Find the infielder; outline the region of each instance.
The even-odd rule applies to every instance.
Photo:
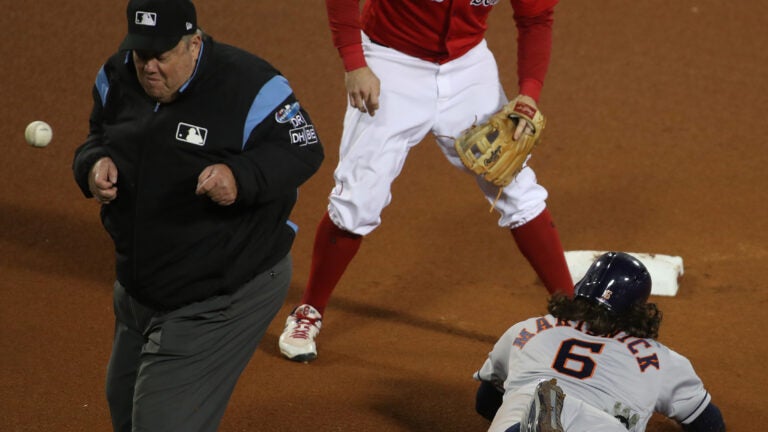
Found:
[[[483,122],[509,102],[500,81],[496,62],[484,39],[487,17],[497,0],[367,0],[361,14],[358,0],[327,0],[326,5],[333,41],[343,61],[348,102],[337,165],[328,207],[317,228],[310,273],[300,306],[291,313],[279,341],[280,350],[288,359],[311,362],[317,355],[315,340],[321,328],[323,314],[334,289],[359,248],[364,237],[380,225],[382,210],[392,201],[391,186],[400,173],[409,151],[431,132],[448,161],[455,166],[465,170],[454,148],[454,138],[474,124]],[[512,182],[499,193],[499,188],[476,176],[481,191],[500,214],[499,226],[510,229],[517,246],[533,267],[549,292],[572,294],[573,284],[557,231],[545,203],[548,193],[537,181],[532,169],[526,165]],[[541,92],[550,57],[554,7],[558,0],[512,0],[517,28],[519,93],[528,105],[535,108]],[[525,132],[526,122],[520,122],[515,134],[518,138]]]
[[[546,431],[634,432],[644,431],[654,411],[663,414],[681,423],[684,430],[698,432],[721,432],[726,430],[721,414],[688,360],[656,340],[662,316],[655,304],[647,303],[652,283],[650,275],[642,263],[630,255],[619,252],[609,252],[600,256],[576,285],[574,298],[553,295],[548,304],[549,314],[519,322],[508,329],[496,344],[481,369],[473,375],[481,383],[477,395],[477,412],[492,421],[489,432]]]

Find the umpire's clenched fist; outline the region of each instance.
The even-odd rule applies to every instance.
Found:
[[[211,200],[220,205],[225,206],[233,204],[237,197],[237,183],[231,170],[226,164],[215,164],[205,168],[198,177],[198,182],[196,190],[196,195],[207,195]]]
[[[102,157],[92,167],[88,180],[89,189],[94,198],[103,204],[108,204],[117,197],[117,189],[116,185],[118,177],[118,171],[116,166],[112,159],[108,157]]]

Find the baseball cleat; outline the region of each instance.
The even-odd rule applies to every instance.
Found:
[[[317,357],[317,350],[315,340],[322,326],[322,316],[315,308],[308,304],[304,304],[297,307],[287,318],[284,330],[279,339],[279,347],[282,354],[289,360],[308,363]]]
[[[561,416],[563,401],[565,396],[562,390],[557,384],[557,380],[553,378],[550,380],[543,380],[537,385],[531,402],[524,413],[521,422],[520,432],[565,432],[561,422]]]

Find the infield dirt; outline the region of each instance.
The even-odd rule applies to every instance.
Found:
[[[566,250],[620,250],[681,255],[686,265],[677,296],[654,298],[665,313],[660,340],[690,358],[724,415],[730,431],[749,431],[768,423],[768,377],[762,364],[768,352],[761,316],[768,307],[765,264],[768,253],[768,123],[763,119],[768,100],[768,32],[764,31],[768,5],[764,0],[687,2],[614,0],[570,0],[557,6],[552,62],[539,106],[549,119],[543,142],[530,162],[550,193],[549,204]],[[474,373],[499,335],[513,322],[544,311],[546,293],[504,229],[499,228],[471,178],[451,168],[429,137],[412,152],[383,216],[384,224],[367,238],[332,299],[319,340],[320,358],[309,366],[283,360],[276,346],[285,316],[300,297],[308,273],[314,229],[324,211],[337,157],[345,101],[342,64],[331,42],[322,1],[197,0],[200,23],[214,37],[264,56],[281,70],[312,117],[328,152],[325,165],[303,189],[292,219],[301,228],[293,251],[295,274],[289,297],[240,381],[222,425],[221,431],[283,431],[306,427],[316,431],[483,431],[488,425],[474,413]],[[113,248],[99,221],[97,203],[83,199],[70,174],[73,151],[86,138],[95,73],[125,35],[124,2],[35,0],[3,8],[0,23],[5,35],[0,43],[0,136],[5,137],[0,191],[0,416],[7,431],[106,431],[110,425],[104,394],[104,375],[111,344]],[[488,37],[510,94],[516,90],[514,32],[510,5],[502,0],[491,15]],[[33,149],[24,142],[24,127],[35,118],[49,122],[57,134],[46,149]],[[648,430],[677,431],[679,427],[657,417]]]

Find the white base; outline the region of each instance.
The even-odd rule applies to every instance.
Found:
[[[683,262],[682,257],[658,254],[627,252],[641,261],[646,267],[651,275],[652,283],[651,295],[670,296],[676,296],[678,289],[678,278],[683,275]],[[566,251],[565,255],[574,283],[578,282],[584,275],[595,259],[607,251],[597,251],[583,250],[581,251]]]

